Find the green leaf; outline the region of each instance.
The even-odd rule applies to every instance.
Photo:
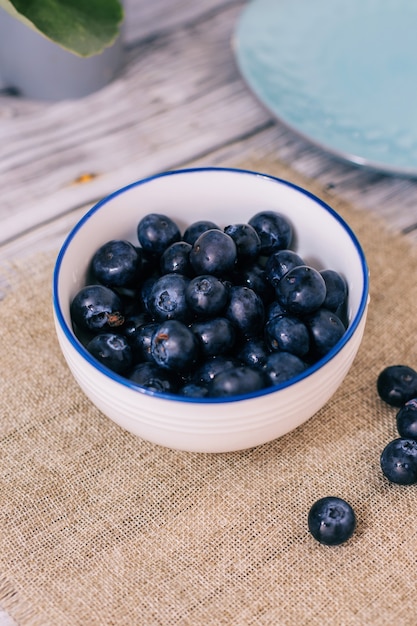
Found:
[[[38,31],[62,47],[80,56],[91,56],[99,53],[114,42],[119,33],[120,25],[123,19],[123,9],[119,0],[35,0],[0,0],[0,6],[22,22]]]

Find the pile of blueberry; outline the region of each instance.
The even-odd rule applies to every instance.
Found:
[[[294,377],[326,354],[340,339],[346,330],[347,286],[344,278],[332,269],[318,270],[307,264],[291,247],[294,237],[292,225],[286,216],[273,210],[256,213],[247,223],[236,223],[223,228],[208,220],[193,222],[182,234],[176,222],[164,214],[149,213],[137,225],[137,246],[126,240],[111,240],[100,247],[91,258],[87,283],[74,297],[70,309],[74,331],[90,353],[105,366],[141,386],[154,391],[172,393],[195,398],[236,396],[275,385]]]
[[[411,367],[404,365],[394,365],[386,368],[381,372],[377,380],[377,390],[382,400],[399,409],[396,416],[396,424],[399,437],[389,442],[385,447],[380,458],[381,470],[390,482],[405,485],[417,483],[417,372]]]
[[[417,373],[413,368],[403,365],[392,365],[382,370],[377,379],[377,390],[381,399],[390,405],[399,409],[396,415],[396,425],[400,437],[389,442],[385,447],[380,457],[380,463],[383,474],[390,482],[402,485],[417,484]],[[308,515],[308,528],[314,538],[321,543],[327,545],[338,545],[348,540],[352,535],[356,526],[356,517],[351,505],[339,497],[328,496],[320,499],[313,504]]]

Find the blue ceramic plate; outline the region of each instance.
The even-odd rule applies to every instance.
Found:
[[[413,0],[253,0],[244,9],[238,21],[234,41],[234,50],[241,73],[257,97],[276,117],[300,135],[333,154],[351,162],[394,174],[417,176],[417,2]]]

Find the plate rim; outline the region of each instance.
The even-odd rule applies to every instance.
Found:
[[[268,102],[252,83],[248,75],[240,54],[240,49],[241,43],[240,32],[241,24],[247,13],[253,11],[253,6],[257,4],[258,0],[251,0],[242,10],[236,22],[231,41],[231,45],[235,60],[242,79],[248,89],[256,98],[261,105],[282,125],[307,143],[342,162],[377,173],[381,174],[406,178],[417,178],[417,167],[404,167],[393,165],[383,161],[369,159],[358,154],[333,147],[305,132],[281,116],[277,110]]]

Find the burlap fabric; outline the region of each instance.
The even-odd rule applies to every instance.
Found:
[[[73,380],[59,351],[52,323],[50,286],[54,255],[38,256],[6,270],[5,296],[0,305],[1,330],[0,515],[0,602],[19,624],[27,626],[198,625],[382,625],[411,626],[416,624],[417,549],[416,544],[417,487],[391,486],[381,474],[378,457],[385,444],[395,436],[395,410],[379,401],[375,385],[378,373],[389,364],[404,363],[417,368],[415,294],[417,254],[401,237],[393,235],[375,218],[344,203],[277,163],[251,162],[243,165],[285,177],[308,188],[330,202],[354,228],[367,254],[371,273],[371,301],[364,341],[349,375],[328,405],[302,427],[276,441],[246,451],[218,455],[185,453],[159,447],[126,433],[102,415],[86,399]],[[346,498],[357,512],[358,528],[350,542],[334,548],[319,545],[307,531],[307,513],[314,500],[330,494]]]

